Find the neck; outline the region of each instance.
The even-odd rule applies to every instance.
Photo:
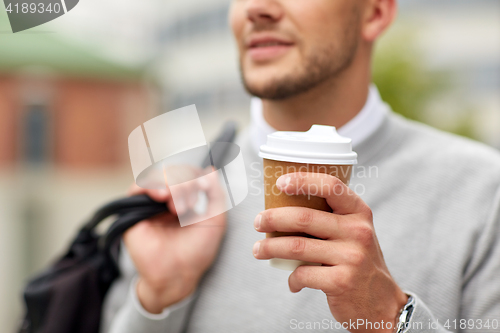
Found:
[[[358,52],[351,65],[335,77],[325,81],[308,91],[284,100],[263,100],[263,114],[266,121],[277,130],[300,131],[306,131],[314,124],[328,125],[340,128],[355,116],[363,107],[366,101],[371,80],[369,57],[363,57],[362,52]]]

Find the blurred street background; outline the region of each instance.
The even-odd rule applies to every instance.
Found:
[[[240,84],[236,51],[227,22],[229,0],[82,0],[72,11],[54,21],[28,31],[12,34],[4,7],[0,4],[0,325],[1,332],[14,332],[23,311],[21,291],[28,278],[47,265],[64,250],[80,225],[103,203],[124,195],[133,180],[128,154],[128,134],[143,122],[161,113],[196,103],[207,139],[212,139],[225,120],[234,119],[243,127],[249,122],[249,98]],[[500,2],[496,0],[400,0],[400,13],[396,23],[378,44],[374,68],[374,79],[384,99],[398,112],[409,118],[500,148]]]

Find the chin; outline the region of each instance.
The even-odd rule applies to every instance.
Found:
[[[279,62],[263,64],[248,63],[244,62],[242,64],[241,73],[244,85],[246,89],[251,95],[265,99],[280,99],[282,98],[277,98],[276,91],[281,89],[278,87],[287,86],[288,81],[293,80],[296,76],[297,69],[301,66],[298,64],[293,65],[289,62]],[[289,71],[293,68],[293,72]]]
[[[246,86],[256,89],[260,90],[268,88],[283,80],[284,77],[287,77],[286,73],[282,70],[268,66],[269,67],[255,68],[243,71],[243,76]]]
[[[276,80],[268,76],[264,77],[260,76],[261,77],[255,78],[250,76],[246,76],[243,80],[244,85],[247,91],[252,95],[263,98],[267,93],[267,92],[271,90]]]

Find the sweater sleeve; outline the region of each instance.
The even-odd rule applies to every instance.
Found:
[[[131,283],[125,303],[115,315],[107,333],[141,333],[145,332],[152,333],[178,333],[182,332],[191,307],[196,296],[196,292],[181,301],[166,308],[159,314],[152,314],[147,312],[140,303],[137,296],[136,291],[137,278],[134,278]]]
[[[454,332],[468,333],[485,332],[498,332],[500,328],[500,211],[500,189],[493,197],[493,204],[486,222],[478,233],[476,244],[464,271],[460,309],[460,318],[448,318],[437,320],[430,310],[418,296],[413,295],[416,300],[416,305],[406,333],[417,333],[429,332],[433,333]]]
[[[407,294],[412,296],[415,301],[415,307],[412,314],[410,321],[405,324],[403,332],[408,333],[449,333],[450,331],[443,327],[443,323],[438,321],[423,301],[416,295],[408,291]]]
[[[458,326],[457,332],[496,332],[500,331],[500,188],[493,198],[493,208],[490,212],[487,222],[479,233],[474,252],[469,261],[464,273],[464,279],[462,293],[461,319],[467,319],[467,324],[462,320],[462,327]]]

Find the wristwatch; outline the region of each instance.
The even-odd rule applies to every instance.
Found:
[[[393,333],[402,333],[406,331],[408,329],[411,317],[413,312],[415,308],[415,298],[410,295],[406,295],[408,296],[408,300],[406,304],[400,311],[398,315],[398,321],[394,330]]]

